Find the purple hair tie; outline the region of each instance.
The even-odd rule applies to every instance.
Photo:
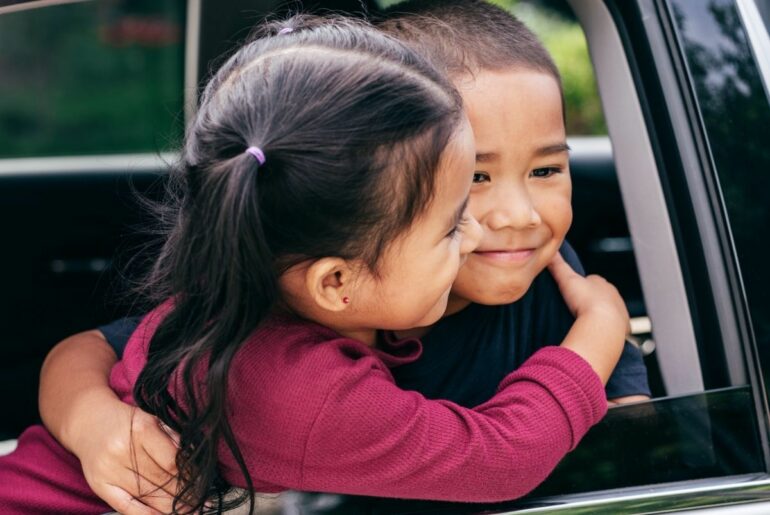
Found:
[[[250,146],[244,151],[254,157],[260,166],[264,164],[266,160],[264,153],[261,149],[255,146]]]
[[[287,34],[293,32],[294,29],[290,27],[284,27],[278,31],[277,35],[282,35]]]

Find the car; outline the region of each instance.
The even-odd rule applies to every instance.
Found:
[[[607,136],[570,135],[576,221],[568,237],[589,270],[606,276],[618,285],[633,317],[633,335],[645,353],[654,397],[649,401],[614,407],[538,489],[521,500],[491,506],[290,493],[272,503],[306,513],[732,513],[770,513],[770,432],[765,383],[770,374],[770,268],[765,263],[764,231],[770,229],[770,130],[770,1],[761,0],[542,0],[533,4],[573,16],[585,34],[606,122]],[[130,296],[113,300],[112,287],[130,267],[116,257],[147,246],[146,223],[136,193],[156,198],[161,192],[167,162],[174,158],[159,141],[180,141],[183,129],[178,114],[193,108],[198,87],[210,69],[261,17],[291,10],[266,0],[60,1],[16,2],[0,8],[0,47],[5,48],[0,61],[0,135],[0,212],[4,249],[0,256],[0,335],[0,390],[7,406],[0,427],[0,439],[12,438],[37,418],[35,399],[39,367],[47,351],[61,338],[131,312]],[[74,117],[48,96],[73,93],[72,103],[122,105],[106,125],[97,123],[105,116],[81,111]],[[306,8],[376,13],[386,2],[332,0],[307,2]],[[60,22],[65,14],[84,27],[74,44],[44,30],[46,17]],[[146,103],[134,108],[131,95],[119,90],[129,78],[143,81]],[[77,60],[77,50],[95,41],[104,47],[87,66]],[[91,79],[93,92],[65,84],[68,74]],[[43,132],[53,136],[36,147],[13,147],[8,141],[29,141]],[[32,54],[23,42],[38,39],[38,53],[48,48],[52,56]],[[55,54],[68,48],[73,66]],[[79,33],[71,25],[57,23],[61,30]],[[17,71],[18,61],[31,69],[25,74]],[[72,138],[75,125],[85,132]]]

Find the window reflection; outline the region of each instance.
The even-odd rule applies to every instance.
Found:
[[[676,24],[705,126],[709,145],[724,199],[741,270],[756,339],[766,378],[770,372],[770,294],[770,268],[761,249],[763,233],[770,224],[770,205],[767,201],[767,192],[770,187],[770,148],[767,144],[770,124],[770,106],[734,0],[711,0],[707,2],[692,2],[688,0],[675,0],[671,2]]]
[[[184,0],[104,0],[52,6],[0,15],[0,158],[140,152],[157,152],[180,140],[182,135]]]

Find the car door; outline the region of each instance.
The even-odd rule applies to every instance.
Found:
[[[603,2],[570,2],[586,32],[597,75],[646,304],[650,315],[666,396],[646,403],[611,409],[609,415],[561,465],[540,491],[555,494],[577,487],[584,492],[572,496],[556,495],[538,502],[555,504],[521,512],[618,513],[652,513],[684,510],[708,513],[768,513],[769,505],[767,406],[763,384],[769,369],[770,274],[764,265],[760,229],[770,224],[770,216],[764,196],[770,159],[766,129],[770,124],[770,40],[767,28],[767,2],[716,0],[697,2],[682,0],[607,1]]]

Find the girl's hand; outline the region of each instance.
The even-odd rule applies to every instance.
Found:
[[[589,362],[605,385],[619,358],[629,326],[629,317],[625,303],[615,287],[600,276],[594,275],[583,277],[575,272],[558,252],[549,265],[549,270],[554,278],[568,307],[577,319],[561,346],[571,349]]]
[[[105,395],[98,399],[92,399],[90,415],[80,421],[80,437],[71,434],[71,450],[80,459],[85,477],[93,492],[120,513],[126,515],[140,515],[172,512],[173,497],[177,486],[176,479],[177,471],[175,463],[177,448],[175,437],[170,430],[164,430],[156,418],[134,407],[122,402],[113,393],[111,398]]]
[[[603,311],[606,316],[606,323],[613,323],[612,327],[621,330],[625,335],[630,321],[625,303],[615,287],[599,275],[591,275],[584,277],[574,271],[558,252],[547,267],[556,281],[562,295],[569,309],[576,318],[587,315],[592,312]]]

